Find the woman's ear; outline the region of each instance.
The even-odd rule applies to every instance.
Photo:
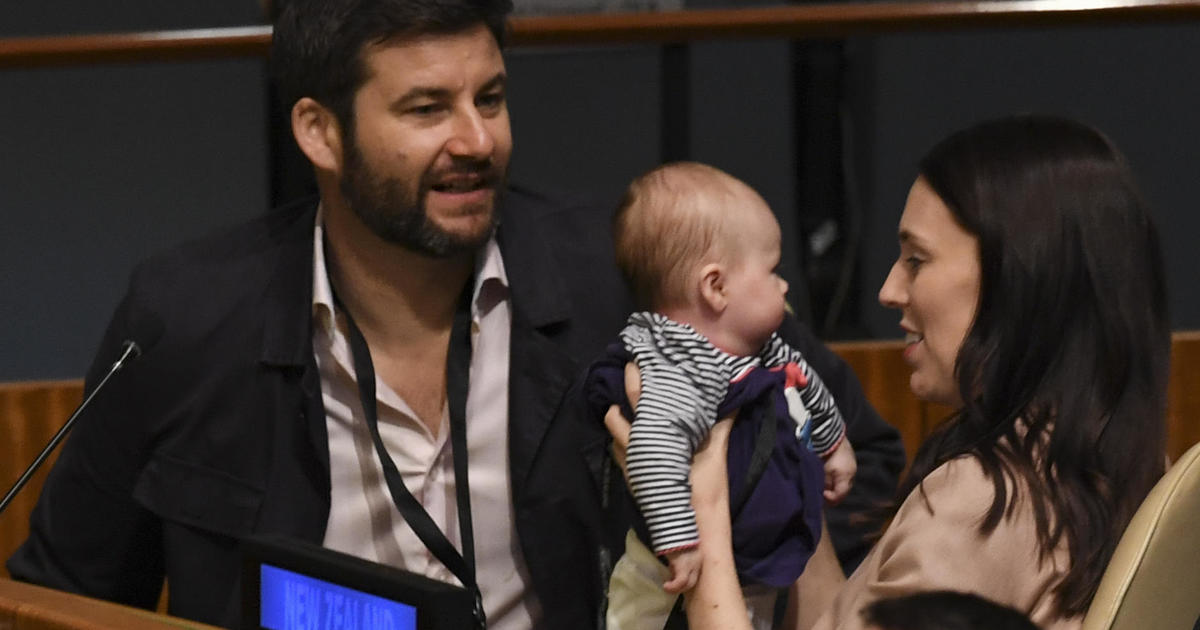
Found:
[[[710,263],[703,266],[700,272],[699,286],[702,303],[715,314],[719,315],[728,307],[728,301],[725,288],[726,274],[721,263]]]
[[[331,111],[310,97],[304,97],[297,101],[291,112],[291,124],[294,137],[299,147],[316,168],[333,172],[340,173],[343,159],[341,130],[336,118]]]

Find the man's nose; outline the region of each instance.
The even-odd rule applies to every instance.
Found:
[[[482,159],[490,157],[495,147],[495,140],[485,120],[478,110],[472,107],[459,113],[453,123],[452,135],[447,144],[447,150],[452,156]]]

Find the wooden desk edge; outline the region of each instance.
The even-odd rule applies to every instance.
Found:
[[[212,626],[159,614],[153,612],[12,580],[0,578],[0,610],[6,611],[20,618],[34,618],[45,619],[56,627],[105,628],[136,630],[158,630],[172,628],[191,630],[218,630]],[[17,627],[34,627],[37,625],[26,622]]]

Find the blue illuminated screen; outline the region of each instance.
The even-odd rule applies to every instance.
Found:
[[[263,564],[261,568],[261,588],[260,623],[262,627],[271,630],[416,630],[416,609],[411,606],[272,566]]]

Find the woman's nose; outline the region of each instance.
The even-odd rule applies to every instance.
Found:
[[[888,275],[879,291],[878,298],[881,305],[890,308],[902,308],[907,301],[907,292],[904,284],[903,271],[897,261],[891,268]]]

